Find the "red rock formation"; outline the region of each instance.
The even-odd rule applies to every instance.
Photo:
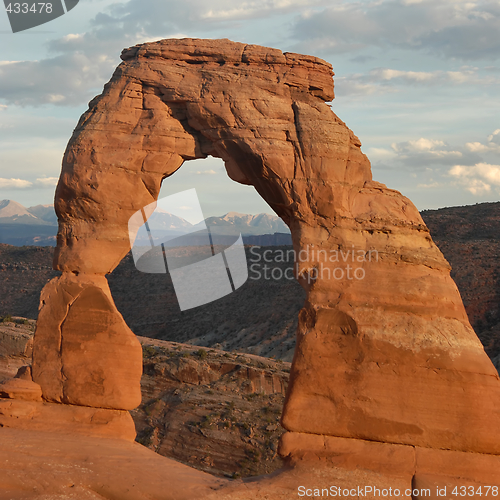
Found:
[[[123,62],[80,120],[66,151],[56,196],[59,230],[54,266],[63,272],[63,278],[48,285],[35,339],[33,375],[47,399],[126,409],[136,402],[137,373],[124,383],[104,366],[109,360],[121,370],[122,364],[110,353],[118,345],[121,357],[136,366],[138,352],[111,301],[103,275],[111,271],[129,250],[128,220],[135,212],[157,199],[162,181],[188,160],[212,155],[224,159],[228,175],[237,182],[251,184],[290,227],[298,261],[298,276],[308,295],[299,318],[298,341],[282,423],[291,432],[286,438],[290,458],[311,447],[311,457],[322,455],[315,449],[316,434],[347,439],[355,451],[357,440],[375,441],[413,447],[500,454],[500,380],[468,321],[458,290],[449,275],[449,265],[433,242],[416,208],[406,197],[371,179],[370,163],[361,151],[359,140],[324,102],[333,99],[332,67],[320,59],[222,40],[182,40],[145,43],[122,52]],[[87,345],[109,345],[109,349],[81,355]],[[68,344],[68,352],[57,348],[61,339]],[[419,470],[403,471],[409,481]],[[84,316],[88,306],[93,314]]]
[[[56,210],[61,221],[55,260],[56,268],[65,271],[104,273],[111,271],[129,250],[128,220],[135,212],[156,199],[163,179],[177,170],[185,160],[213,155],[224,158],[229,176],[239,182],[253,185],[287,223],[306,200],[301,198],[309,191],[319,189],[324,195],[313,202],[319,207],[333,197],[332,185],[317,181],[347,176],[349,182],[360,186],[371,177],[369,162],[360,153],[358,140],[323,102],[334,97],[331,65],[315,57],[285,54],[278,50],[220,40],[169,40],[125,49],[121,55],[125,62],[119,66],[103,94],[92,101],[89,110],[82,116],[66,151],[56,197]],[[363,159],[362,165],[352,161],[358,157]],[[292,178],[296,187],[287,186]],[[337,163],[340,169],[331,169]]]
[[[0,384],[0,398],[19,399],[29,401],[42,401],[42,394],[41,387],[31,380],[26,380],[19,378],[14,378]]]
[[[212,155],[224,158],[229,176],[239,182],[252,184],[291,228],[295,248],[299,255],[300,280],[309,293],[300,317],[299,338],[283,420],[287,430],[458,450],[500,453],[498,432],[490,432],[491,419],[500,419],[498,376],[468,322],[457,288],[449,276],[449,266],[434,244],[415,206],[398,192],[372,181],[369,161],[360,151],[360,142],[324,102],[333,99],[332,71],[329,64],[316,58],[220,40],[168,40],[134,47],[123,52],[123,60],[102,94],[91,102],[89,110],[83,115],[66,151],[56,202],[60,223],[59,243],[54,264],[63,271],[104,273],[112,270],[129,249],[127,222],[133,213],[157,198],[162,180],[176,170],[184,160]]]
[[[136,434],[133,420],[129,412],[121,410],[113,410],[72,405],[65,405],[34,401],[27,401],[28,397],[21,397],[17,394],[10,394],[12,398],[6,399],[1,394],[2,390],[0,385],[0,427],[12,428],[17,430],[50,432],[61,434],[94,436],[134,441]]]
[[[142,371],[142,351],[139,341],[127,326],[114,304],[105,278],[101,276],[76,276],[71,273],[65,273],[59,278],[55,278],[42,290],[41,305],[34,342],[33,363],[33,380],[42,386],[44,400],[93,407],[130,410],[141,404],[140,379]]]

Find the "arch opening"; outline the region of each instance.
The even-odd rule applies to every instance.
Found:
[[[223,161],[219,159],[188,160],[174,173],[163,180],[158,199],[196,187],[207,226],[212,234],[229,244],[238,234],[242,234],[245,247],[248,275],[246,282],[231,293],[219,299],[197,307],[193,310],[179,310],[170,274],[150,274],[137,271],[130,253],[108,277],[111,291],[118,309],[135,334],[156,339],[190,343],[196,345],[265,356],[291,361],[293,357],[298,313],[305,299],[305,293],[297,283],[294,274],[294,254],[288,229],[278,216],[260,211],[272,212],[252,186],[238,184],[226,175]],[[165,220],[156,220],[157,227],[170,226],[174,244],[182,232],[191,230],[185,223],[197,225],[200,221],[186,208],[186,220],[164,213]],[[183,246],[185,241],[180,237],[181,247],[171,251],[185,255],[192,249]],[[167,232],[162,232],[163,241],[168,241]],[[220,251],[228,247],[222,244]]]

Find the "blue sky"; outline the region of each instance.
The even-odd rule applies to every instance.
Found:
[[[403,192],[421,209],[500,200],[500,5],[499,1],[405,0],[352,1],[346,0],[253,0],[240,2],[233,0],[131,0],[118,3],[106,0],[81,0],[77,7],[61,18],[31,30],[12,34],[5,11],[0,11],[0,199],[13,199],[27,206],[51,203],[64,149],[79,118],[91,98],[100,93],[118,63],[121,49],[138,43],[172,37],[223,38],[319,56],[332,63],[335,73],[336,97],[331,108],[359,137],[372,164],[374,179]],[[239,186],[227,178],[221,161],[213,158],[187,163],[165,183],[164,194],[196,187],[206,216],[220,215],[229,211],[256,213],[270,210],[251,187]]]

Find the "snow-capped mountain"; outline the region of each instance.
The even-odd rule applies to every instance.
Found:
[[[281,218],[266,213],[262,213],[254,215],[248,214],[243,214],[235,212],[230,212],[220,217],[209,217],[204,221],[211,231],[221,235],[228,234],[241,233],[243,236],[282,233],[291,233],[287,225],[283,222]],[[202,225],[201,223],[195,226],[201,229]]]
[[[182,234],[192,231],[193,225],[184,219],[167,212],[159,210],[157,210],[148,218],[148,223],[151,230],[168,231],[176,232]]]
[[[201,230],[208,226],[212,235],[233,236],[240,234],[244,236],[267,235],[277,233],[290,233],[289,229],[279,217],[264,213],[254,215],[231,212],[219,217],[209,217],[203,222],[194,225],[182,218],[164,211],[156,210],[148,221],[148,226],[154,236],[154,241],[169,241]],[[57,219],[53,205],[38,205],[27,208],[13,200],[2,200],[0,204],[0,243],[5,243],[17,245],[26,245],[41,244],[54,245],[57,231]],[[145,230],[138,234],[137,244],[150,244],[149,236]],[[180,239],[179,244],[184,240]]]
[[[4,243],[21,246],[22,245],[54,246],[56,242],[57,226],[57,218],[55,214],[53,205],[40,205],[28,208],[12,200],[2,200],[0,203],[0,243]]]
[[[3,223],[32,224],[46,224],[46,222],[38,218],[22,205],[12,200],[2,200],[0,203],[0,222]]]

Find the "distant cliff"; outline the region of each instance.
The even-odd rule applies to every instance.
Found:
[[[451,274],[459,289],[471,323],[490,357],[498,356],[500,352],[500,202],[495,203],[484,203],[468,206],[444,208],[437,210],[423,211],[421,215],[429,229],[434,240],[452,266]]]

